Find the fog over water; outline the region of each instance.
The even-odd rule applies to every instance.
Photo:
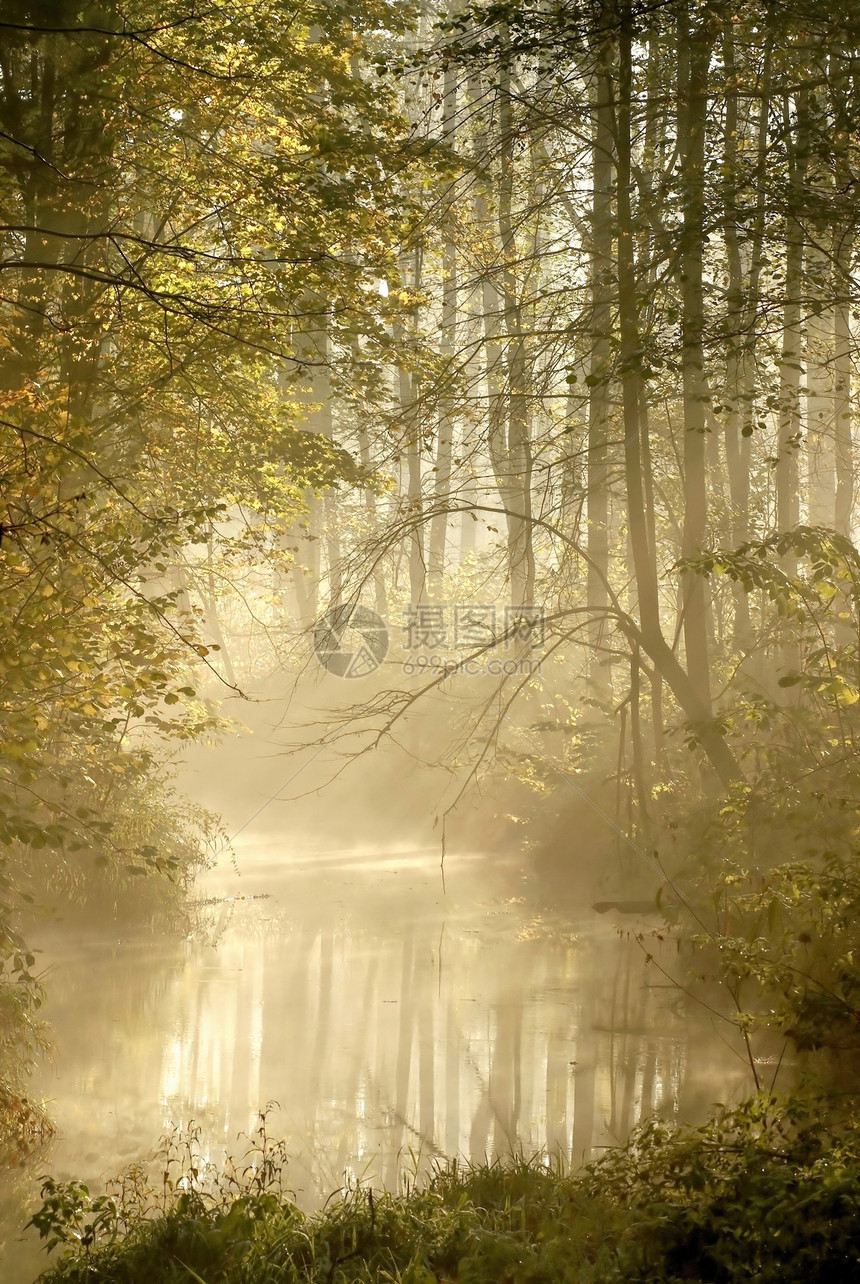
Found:
[[[33,1085],[49,1102],[59,1135],[23,1181],[33,1190],[39,1173],[81,1178],[94,1188],[152,1150],[171,1127],[197,1125],[202,1156],[216,1163],[243,1152],[243,1139],[270,1102],[269,1131],[285,1140],[291,1160],[286,1179],[302,1208],[318,1208],[335,1190],[360,1182],[394,1189],[438,1160],[542,1153],[576,1166],[627,1135],[632,1125],[652,1110],[671,1118],[699,1119],[712,1102],[743,1091],[746,1068],[704,1009],[692,1010],[646,953],[673,967],[676,945],[656,939],[657,920],[634,915],[596,914],[588,901],[558,909],[526,857],[492,850],[491,808],[483,815],[488,847],[456,845],[440,866],[440,844],[425,832],[425,844],[382,842],[372,816],[396,815],[417,785],[403,776],[400,792],[382,763],[366,761],[320,796],[266,808],[211,870],[199,878],[185,933],[171,936],[63,921],[41,927],[35,942],[50,973],[46,1017],[54,1030],[54,1052]],[[241,823],[226,791],[229,761],[249,817],[291,768],[262,738],[192,757],[185,783],[204,795],[221,791],[229,819]],[[44,1262],[32,1233],[8,1243],[8,1284],[27,1284]],[[344,821],[363,789],[372,789],[364,842],[344,834]],[[340,834],[339,845],[310,845]]]

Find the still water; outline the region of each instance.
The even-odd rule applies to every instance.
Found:
[[[59,1135],[7,1198],[3,1242],[5,1284],[29,1284],[45,1262],[31,1233],[20,1235],[20,1203],[37,1192],[40,1173],[81,1178],[94,1187],[153,1150],[171,1124],[200,1126],[202,1155],[217,1162],[230,1152],[238,1157],[262,1107],[273,1101],[269,1130],[285,1139],[292,1160],[287,1180],[301,1206],[317,1207],[335,1190],[358,1181],[391,1187],[443,1157],[550,1153],[576,1165],[626,1135],[635,1121],[651,1111],[695,1121],[717,1099],[724,1101],[747,1090],[748,1071],[718,1020],[688,1006],[635,937],[648,923],[600,918],[586,905],[571,919],[542,908],[520,869],[476,856],[448,857],[442,882],[438,852],[318,853],[298,860],[273,847],[243,853],[239,866],[213,869],[200,882],[190,930],[183,938],[109,935],[55,927],[42,940],[55,1049],[33,1087],[49,1100]],[[675,946],[648,938],[646,950],[673,968]]]

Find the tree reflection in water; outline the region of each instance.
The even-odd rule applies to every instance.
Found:
[[[57,1056],[43,1079],[63,1133],[54,1153],[54,1171],[96,1181],[152,1147],[168,1122],[195,1120],[202,1125],[207,1154],[218,1160],[270,1099],[280,1103],[273,1120],[294,1156],[290,1177],[301,1204],[311,1207],[344,1183],[361,1179],[396,1187],[403,1174],[456,1154],[473,1159],[543,1151],[575,1166],[624,1135],[649,1110],[694,1117],[743,1081],[743,1066],[724,1042],[690,1017],[633,937],[585,910],[578,924],[542,915],[523,893],[520,872],[474,858],[450,862],[443,894],[435,855],[371,859],[321,857],[302,863],[259,863],[242,877],[210,875],[213,896],[266,890],[270,899],[223,901],[203,908],[197,929],[185,942],[45,942],[58,960],[48,1013],[56,1028]],[[684,1087],[690,1037],[706,1070]],[[97,1004],[93,1002],[93,976],[100,979]]]

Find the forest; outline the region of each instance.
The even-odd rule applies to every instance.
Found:
[[[0,651],[0,1163],[13,1180],[1,1202],[0,1258],[27,1222],[59,1254],[38,1266],[51,1281],[399,1281],[403,1284],[588,1281],[860,1281],[860,541],[860,10],[820,0],[485,0],[7,0],[0,13],[0,583],[6,621]],[[719,1072],[686,1117],[694,1057],[629,1064],[628,1108],[612,1105],[612,1146],[584,1140],[582,1108],[535,1144],[459,1151],[438,1138],[425,1082],[438,1032],[420,1042],[420,1137],[437,1165],[412,1181],[353,1186],[321,1211],[303,1211],[288,1197],[288,1150],[262,1096],[249,1160],[206,1177],[190,1148],[169,1182],[138,1176],[113,1194],[49,1174],[59,1126],[43,1071],[63,1042],[51,1005],[66,966],[45,943],[55,921],[118,939],[145,930],[179,941],[203,930],[198,882],[260,813],[290,835],[350,824],[368,849],[427,827],[442,885],[464,850],[487,857],[486,894],[516,861],[552,951],[596,911],[609,939],[620,933],[689,1036],[703,1012],[731,1052],[735,1087]],[[232,770],[267,716],[287,727],[272,778],[236,810]],[[201,795],[183,783],[214,745],[225,757]],[[541,1061],[547,1103],[575,1058]],[[315,803],[281,801],[310,761]],[[505,884],[493,905],[518,906],[519,886]],[[652,1000],[631,998],[628,1034]],[[588,1127],[601,1109],[592,1079]]]

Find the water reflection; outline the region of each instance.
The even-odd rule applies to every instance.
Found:
[[[52,1100],[61,1135],[41,1170],[97,1182],[152,1148],[169,1123],[197,1121],[209,1158],[237,1152],[236,1135],[252,1128],[261,1104],[280,1102],[272,1123],[294,1157],[288,1177],[300,1203],[308,1208],[357,1178],[396,1188],[402,1176],[452,1154],[477,1159],[544,1150],[576,1165],[625,1134],[644,1113],[662,1112],[694,1116],[742,1085],[745,1069],[733,1050],[703,1028],[691,1032],[690,1015],[633,938],[585,911],[580,925],[553,921],[535,910],[519,871],[474,858],[449,861],[443,892],[436,853],[371,859],[319,855],[301,862],[272,857],[244,862],[241,878],[228,868],[208,875],[196,928],[186,941],[75,939],[60,932],[43,943],[55,960],[48,1017],[56,1030],[56,1054],[38,1086]],[[685,1068],[691,1038],[705,1049],[708,1072],[690,1089]],[[235,899],[264,892],[268,899]]]

